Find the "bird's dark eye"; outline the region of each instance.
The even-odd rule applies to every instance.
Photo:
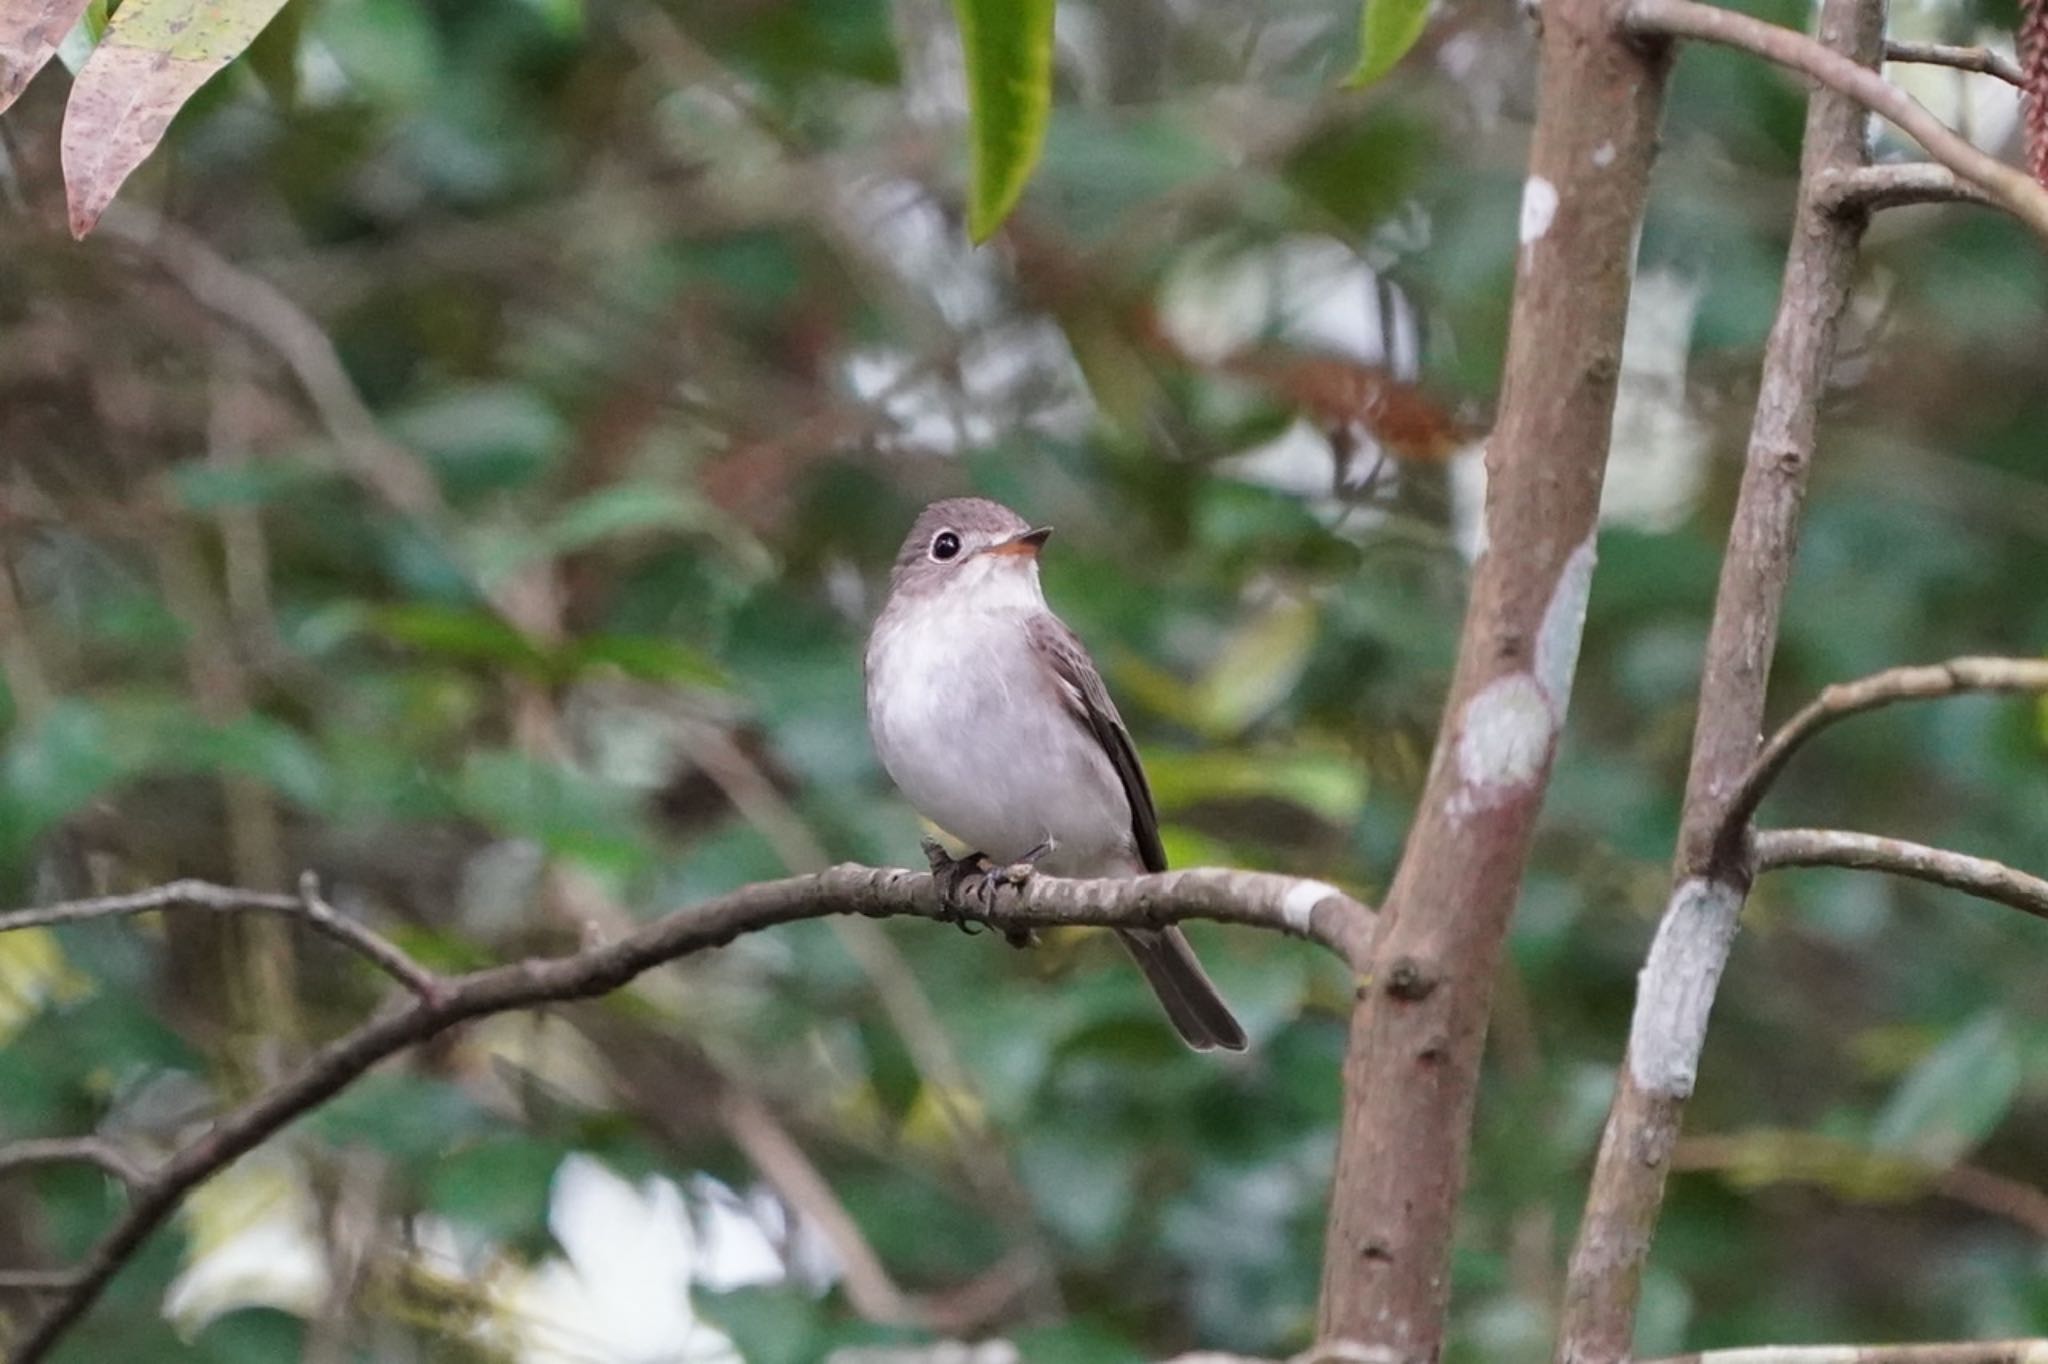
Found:
[[[933,560],[943,562],[954,559],[961,550],[961,541],[958,535],[950,530],[942,530],[933,539],[930,549],[930,555]]]

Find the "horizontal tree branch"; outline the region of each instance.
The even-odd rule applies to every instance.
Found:
[[[1645,1361],[1641,1364],[2048,1364],[2048,1339],[2019,1339],[2013,1340],[1927,1344],[1764,1346],[1705,1351]]]
[[[78,1269],[49,1269],[43,1270],[16,1269],[0,1271],[0,1293],[11,1293],[41,1295],[56,1295],[76,1291],[82,1287],[85,1276],[83,1271]]]
[[[1895,668],[1850,682],[1831,685],[1773,734],[1748,770],[1727,809],[1717,843],[1726,858],[1736,853],[1758,805],[1797,750],[1823,729],[1850,716],[1908,700],[1933,699],[1978,692],[2048,692],[2048,660],[1989,657],[1962,657],[1938,664]]]
[[[194,910],[218,913],[271,913],[293,918],[361,956],[416,995],[427,996],[440,988],[441,980],[389,940],[344,917],[322,898],[316,878],[309,872],[301,878],[298,895],[254,892],[187,878],[138,892],[62,902],[0,914],[0,933],[155,912]]]
[[[1991,75],[2017,87],[2024,86],[2024,77],[2016,61],[2000,52],[1984,46],[1960,46],[1927,42],[1890,40],[1886,43],[1885,60],[1895,62],[1944,66],[1974,73]]]
[[[99,1137],[26,1139],[0,1146],[0,1175],[16,1170],[54,1164],[80,1163],[93,1165],[131,1189],[145,1182],[147,1176],[139,1164],[114,1143]]]
[[[1794,1183],[1817,1185],[1853,1198],[1883,1201],[1934,1194],[2021,1227],[2048,1240],[2048,1193],[2025,1181],[1971,1165],[1932,1162],[1907,1153],[1872,1148],[1815,1132],[1760,1129],[1724,1134],[1685,1137],[1677,1144],[1672,1157],[1672,1169],[1726,1173],[1742,1186]]]
[[[1010,933],[1064,926],[1155,927],[1197,918],[1271,929],[1320,943],[1357,970],[1368,960],[1376,921],[1363,905],[1328,884],[1267,873],[1199,868],[1126,879],[1069,880],[1038,876],[995,886],[983,905],[956,914],[941,907],[930,874],[843,865],[816,874],[751,885],[667,915],[615,941],[582,952],[432,979],[432,986],[316,1051],[296,1072],[227,1114],[133,1187],[129,1208],[72,1270],[0,1272],[0,1284],[49,1292],[54,1301],[14,1345],[13,1364],[39,1361],[96,1300],[114,1275],[193,1188],[297,1118],[329,1099],[379,1062],[464,1021],[552,1002],[595,997],[620,987],[649,969],[773,926],[838,914],[963,919]],[[251,896],[189,881],[151,892],[0,916],[0,927],[20,927],[194,904],[207,908],[290,912],[291,897]]]
[[[1697,0],[1630,0],[1625,15],[1629,29],[1641,37],[1700,39],[1744,50],[1804,75],[1850,97],[1889,120],[1919,142],[1933,158],[1983,190],[2048,241],[2048,188],[2036,183],[2031,176],[1974,146],[1905,92],[1885,81],[1879,73],[1834,51],[1805,34]]]
[[[1819,178],[1820,199],[1827,212],[1835,214],[1852,213],[1869,214],[1886,208],[1949,203],[1965,203],[2004,209],[2004,205],[1945,166],[1929,162],[1904,162],[1862,166],[1824,172]]]
[[[1790,867],[1836,867],[1883,872],[1959,890],[2048,920],[2048,881],[1992,860],[1892,838],[1841,830],[1805,829],[1776,829],[1756,832],[1752,848],[1757,872]]]

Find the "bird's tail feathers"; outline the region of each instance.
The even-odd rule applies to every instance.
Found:
[[[1188,941],[1176,926],[1163,929],[1117,930],[1117,935],[1136,962],[1182,1040],[1196,1050],[1222,1049],[1241,1052],[1248,1045],[1245,1033],[1195,955]]]

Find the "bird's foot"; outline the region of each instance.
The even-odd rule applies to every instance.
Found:
[[[937,841],[927,838],[920,841],[937,888],[941,919],[972,935],[980,930],[978,921],[967,916],[985,917],[993,913],[998,892],[1004,887],[1022,887],[1036,874],[1036,864],[1056,847],[1052,840],[1043,841],[1013,861],[999,867],[983,854],[972,852],[959,859],[951,857]],[[1024,947],[1036,940],[1032,930],[1021,926],[1004,929],[1005,938],[1014,946]]]
[[[993,889],[989,886],[990,876],[997,871],[984,855],[972,852],[961,858],[952,858],[936,840],[926,837],[921,842],[937,890],[940,920],[952,924],[971,936],[981,931],[979,924],[968,917],[971,912],[986,913],[993,900]]]
[[[992,873],[991,879],[1002,885],[1022,888],[1037,872],[1037,863],[1054,850],[1055,842],[1047,838],[1014,861]],[[1027,926],[1017,925],[1004,929],[1005,938],[1011,946],[1021,949],[1035,945],[1037,938],[1036,931]]]

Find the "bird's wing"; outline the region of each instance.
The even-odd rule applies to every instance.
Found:
[[[1121,781],[1131,812],[1133,842],[1146,870],[1154,873],[1168,868],[1159,833],[1159,820],[1151,792],[1129,734],[1093,662],[1079,640],[1065,624],[1048,612],[1032,616],[1028,629],[1033,650],[1050,665],[1059,692],[1078,721],[1097,739]]]

